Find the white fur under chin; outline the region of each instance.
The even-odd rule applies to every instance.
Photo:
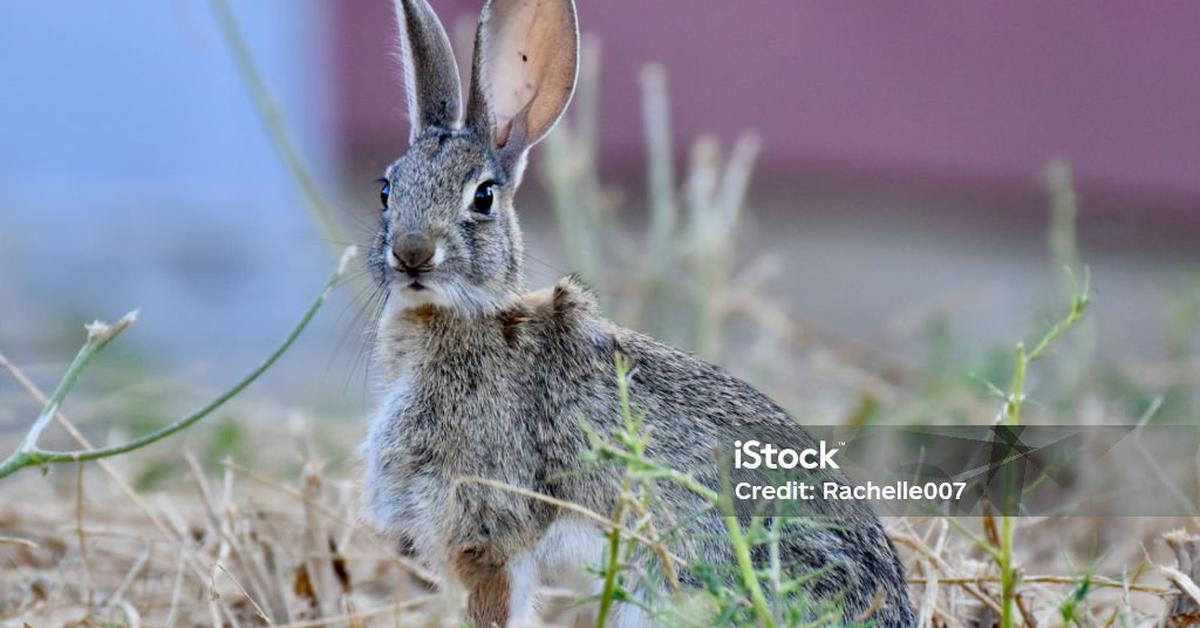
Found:
[[[516,296],[509,295],[499,295],[471,285],[458,282],[447,283],[432,282],[423,284],[423,290],[412,289],[408,284],[397,285],[392,288],[392,297],[389,301],[389,310],[405,310],[430,305],[449,310],[460,316],[467,317],[484,316],[495,312],[512,303]]]
[[[425,284],[423,289],[417,290],[405,284],[392,288],[392,297],[388,301],[389,309],[396,310],[411,309],[426,305],[433,305],[441,307],[448,307],[447,301],[438,287],[431,285]]]

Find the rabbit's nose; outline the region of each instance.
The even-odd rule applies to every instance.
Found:
[[[436,242],[433,238],[421,233],[407,233],[392,243],[392,253],[398,269],[413,275],[432,270],[434,265],[432,262],[436,252]]]

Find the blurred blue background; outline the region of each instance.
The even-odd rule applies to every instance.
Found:
[[[1061,277],[1045,253],[1048,201],[1037,173],[1056,156],[1079,164],[1081,259],[1093,268],[1101,354],[1155,358],[1173,349],[1171,301],[1200,286],[1200,187],[1185,174],[1200,158],[1197,107],[1200,12],[1086,8],[1043,11],[1040,3],[908,12],[783,3],[658,6],[629,21],[636,3],[580,0],[581,27],[602,40],[601,168],[635,231],[644,223],[643,129],[636,74],[643,62],[663,60],[672,99],[677,157],[710,128],[726,141],[741,129],[757,129],[764,138],[759,174],[752,183],[742,251],[774,253],[779,269],[766,289],[805,322],[892,354],[920,358],[931,321],[953,319],[956,333],[985,349],[1027,334],[1031,315],[1057,302]],[[329,247],[311,223],[303,196],[273,146],[207,0],[134,0],[118,3],[0,2],[0,350],[50,384],[78,346],[84,322],[142,307],[142,319],[120,342],[124,362],[210,385],[231,382],[271,349],[310,300],[330,269]],[[255,0],[231,2],[233,12],[300,154],[348,228],[348,240],[363,240],[377,210],[375,176],[404,148],[405,126],[390,1]],[[361,321],[358,303],[343,290],[263,386],[295,403],[361,404]],[[544,285],[567,271],[537,176],[529,176],[520,203],[530,249],[540,261],[528,267],[531,285]],[[459,43],[480,2],[432,1]],[[1035,43],[1008,48],[1012,35],[1023,33]]]
[[[208,362],[222,381],[245,369],[246,360],[265,354],[298,316],[328,271],[326,249],[305,213],[303,200],[273,148],[206,1],[138,1],[123,3],[5,3],[0,6],[0,121],[0,251],[1,344],[8,355],[34,361],[64,359],[80,338],[80,324],[93,317],[111,320],[140,305],[142,320],[122,342],[136,343],[156,359],[171,363]],[[323,43],[322,14],[318,3],[278,0],[237,4],[236,16],[307,163],[333,191],[327,99],[328,49]],[[317,324],[329,331],[332,318],[325,314]]]

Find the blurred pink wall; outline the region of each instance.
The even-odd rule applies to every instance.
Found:
[[[913,2],[772,2],[578,0],[582,31],[600,36],[603,42],[602,128],[606,156],[622,167],[639,168],[642,137],[637,71],[646,61],[661,61],[668,70],[676,141],[682,144],[707,130],[728,138],[744,128],[758,130],[764,137],[766,175],[827,173],[855,178],[888,177],[964,181],[996,186],[1033,186],[1034,175],[1050,157],[1069,157],[1085,190],[1200,213],[1200,2],[1086,4],[1024,0],[991,3]],[[336,92],[344,154],[355,163],[381,163],[403,150],[406,124],[394,50],[394,29],[389,0],[338,3],[332,8],[340,89]],[[457,16],[477,14],[481,0],[431,0],[449,26]]]

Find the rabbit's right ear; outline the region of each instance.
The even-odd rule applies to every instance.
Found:
[[[427,127],[434,126],[448,129],[458,125],[461,112],[461,95],[458,71],[449,40],[441,23],[426,0],[393,0],[399,25],[406,94],[411,125],[410,143]]]
[[[476,37],[468,110],[466,124],[496,148],[508,168],[520,163],[527,149],[542,139],[554,126],[570,101],[576,83],[579,40],[574,0],[488,0],[481,15]]]

